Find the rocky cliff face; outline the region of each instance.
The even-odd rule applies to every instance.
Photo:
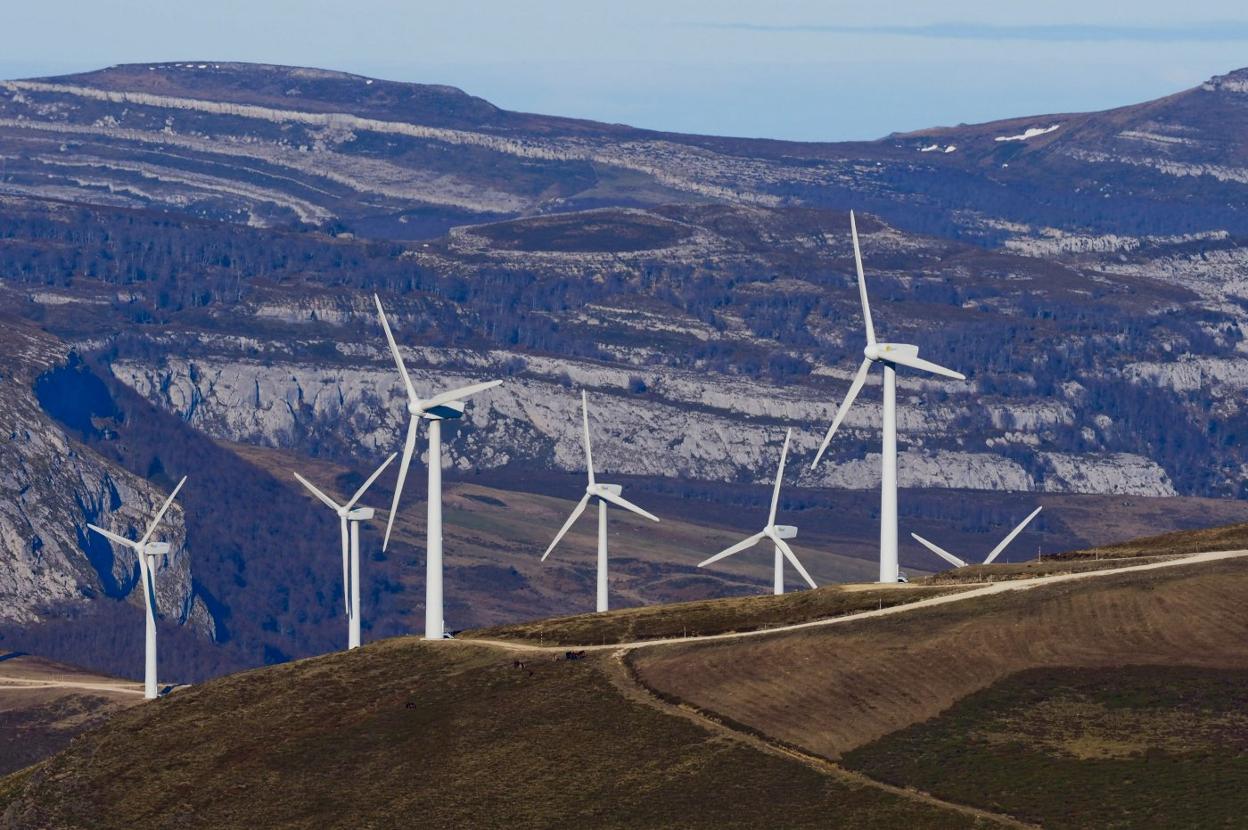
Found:
[[[142,593],[135,554],[112,545],[86,528],[89,522],[134,539],[140,537],[167,494],[112,464],[77,442],[43,412],[32,390],[37,375],[65,362],[65,346],[54,339],[19,323],[6,320],[4,335],[6,367],[0,380],[0,408],[6,433],[0,447],[0,520],[0,620],[15,624],[31,624],[69,604],[120,599],[142,608]],[[194,595],[191,576],[192,556],[185,546],[185,528],[180,510],[175,504],[167,516],[157,537],[172,543],[171,553],[158,566],[156,577],[158,604],[163,619],[190,626],[208,637],[213,633],[214,621],[205,604]]]
[[[863,489],[879,486],[879,454],[848,458],[842,444],[879,446],[878,388],[868,387],[846,420],[834,461],[809,471],[807,467],[837,406],[807,388],[786,389],[748,381],[669,371],[638,374],[585,364],[551,359],[526,361],[526,373],[475,399],[457,438],[444,442],[444,464],[464,470],[489,469],[514,463],[575,472],[584,468],[576,388],[590,389],[591,428],[599,440],[595,458],[605,471],[631,475],[726,481],[770,481],[782,424],[798,424],[792,447],[794,473],[800,485]],[[398,447],[407,414],[386,354],[374,354],[368,363],[330,369],[307,364],[171,359],[156,367],[125,360],[114,364],[114,373],[142,395],[216,438],[303,450],[312,440],[341,442],[349,456],[370,457]],[[1042,474],[1038,476],[991,448],[1010,440],[966,441],[953,428],[973,415],[965,403],[929,404],[921,398],[928,381],[905,378],[899,385],[899,423],[906,447],[900,462],[901,486],[1013,491],[1122,493],[1155,497],[1176,494],[1165,472],[1155,462],[1131,453],[1078,456],[1037,452]],[[474,363],[471,372],[435,368],[452,356],[422,349],[409,355],[409,371],[418,389],[434,391],[493,377],[504,372],[508,353],[454,354],[455,364]],[[1052,426],[1071,426],[1075,416],[1070,407],[1000,407],[995,419],[1013,426],[1003,434],[1039,435]],[[629,386],[637,380],[660,393],[630,393]]]

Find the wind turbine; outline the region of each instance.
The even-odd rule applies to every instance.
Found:
[[[621,497],[621,485],[597,483],[595,478],[588,421],[586,392],[582,391],[583,436],[588,476],[588,484],[582,497],[541,558],[543,562],[584,511],[591,496],[598,499],[597,597],[596,602],[596,612],[608,611],[608,578],[607,505],[610,503],[658,523],[659,518]]]
[[[139,562],[140,576],[143,586],[146,610],[144,693],[146,699],[158,698],[157,670],[157,650],[155,621],[157,612],[154,579],[156,559],[167,555],[170,550],[169,542],[148,542],[186,480],[185,475],[167,498],[140,540],[132,541],[92,524],[87,524],[90,529],[117,544],[135,550]]]
[[[1004,550],[1041,511],[1043,507],[1037,507],[998,544],[988,555],[983,564],[991,564]],[[940,557],[957,567],[966,567],[968,563],[915,533],[911,533],[911,537]]]
[[[295,471],[294,477],[316,497],[336,512],[340,520],[342,553],[344,604],[349,626],[349,649],[357,648],[361,645],[360,629],[359,524],[364,521],[371,520],[376,513],[372,507],[355,507],[357,502],[398,454],[393,452],[372,474],[345,504],[340,505]]]
[[[441,487],[441,421],[461,418],[464,411],[466,399],[480,392],[501,385],[501,380],[478,383],[441,393],[422,400],[417,394],[406,369],[379,299],[375,293],[374,298],[385,335],[408,396],[409,425],[383,544],[383,552],[387,549],[407,473],[415,448],[418,426],[422,419],[428,421],[429,462],[428,473],[427,565],[425,639],[440,640],[444,638]]]
[[[822,442],[810,469],[815,468],[862,387],[873,362],[883,366],[882,457],[880,547],[880,583],[893,583],[899,580],[897,524],[896,366],[903,366],[958,380],[966,380],[963,374],[919,358],[917,346],[897,343],[877,343],[870,311],[855,219],[851,210],[850,221],[858,283],[866,332],[865,356],[848,392]]]
[[[797,534],[797,528],[793,526],[784,526],[775,524],[780,488],[792,430],[788,428],[773,489],[771,505],[767,524],[762,531],[720,552],[700,563],[697,567],[704,567],[734,554],[752,547],[766,538],[771,539],[774,544],[774,595],[784,594],[784,578],[783,565],[785,557],[789,560],[812,589],[818,587],[795,555],[785,540],[795,538]]]

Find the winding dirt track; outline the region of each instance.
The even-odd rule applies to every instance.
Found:
[[[64,689],[125,694],[143,695],[144,691],[141,684],[123,684],[97,683],[77,681],[43,680],[31,680],[10,677],[0,674],[0,692],[7,690]]]
[[[602,662],[615,687],[628,699],[695,722],[711,732],[726,735],[763,751],[794,759],[818,771],[854,785],[870,787],[966,815],[995,826],[1032,827],[1014,817],[944,800],[915,789],[898,787],[846,769],[833,760],[845,746],[863,743],[864,737],[884,734],[915,718],[914,713],[870,716],[895,707],[886,701],[868,704],[860,714],[868,715],[859,729],[842,734],[834,729],[829,739],[808,744],[810,716],[823,723],[827,714],[787,700],[778,707],[787,711],[785,717],[748,717],[751,703],[761,700],[764,707],[769,704],[767,683],[751,676],[735,691],[716,684],[723,678],[697,681],[687,691],[679,681],[662,697],[653,682],[627,660],[629,654],[643,650],[648,657],[668,654],[663,647],[684,647],[735,640],[756,652],[769,646],[758,638],[780,638],[798,632],[886,617],[902,617],[920,610],[991,596],[1092,579],[1114,582],[1114,578],[1147,572],[1237,559],[1248,556],[1248,549],[1194,554],[1133,566],[986,584],[970,590],[891,607],[809,622],[754,631],[574,648],[578,651],[612,652],[612,658]],[[528,652],[557,653],[569,651],[569,646],[545,646],[516,641],[467,639],[445,642]],[[724,701],[718,694],[732,691],[747,701],[739,712],[727,706],[731,719],[700,706],[691,691],[700,686],[713,700]],[[757,670],[761,660],[728,656],[725,676],[738,679],[744,663]],[[668,662],[683,663],[688,650],[675,648]],[[706,665],[689,666],[685,674],[706,677]],[[806,677],[803,685],[827,689],[821,677]],[[797,691],[799,703],[811,704],[810,688]],[[792,710],[805,711],[807,717],[791,718]],[[823,702],[837,708],[835,693]],[[761,671],[771,675],[775,666],[763,666]],[[904,698],[910,694],[905,688],[896,691]],[[948,703],[937,701],[937,711]],[[797,726],[795,730],[769,728]]]
[[[658,639],[619,644],[544,646],[516,640],[467,639],[445,641],[463,644],[475,644],[507,649],[535,652],[558,653],[574,649],[578,651],[623,651],[757,637],[769,637],[801,630],[853,623],[863,620],[911,613],[921,609],[1010,592],[1031,590],[1039,587],[1086,579],[1102,579],[1154,570],[1227,560],[1248,556],[1248,550],[1235,550],[1186,555],[1141,565],[988,583],[978,588],[890,607],[795,624],[748,631],[680,638]]]
[[[657,709],[665,714],[691,721],[709,732],[727,737],[763,752],[799,762],[822,774],[839,780],[853,787],[867,787],[939,808],[956,812],[996,826],[1015,828],[1031,828],[1035,827],[1010,816],[942,799],[917,789],[898,787],[847,769],[831,761],[770,740],[762,736],[737,729],[692,706],[675,703],[662,699],[637,678],[626,662],[627,650],[617,649],[610,660],[602,662],[606,675],[625,698]]]

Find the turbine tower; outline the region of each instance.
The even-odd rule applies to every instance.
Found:
[[[440,640],[444,638],[443,593],[441,473],[441,424],[443,420],[459,419],[463,414],[466,400],[473,395],[501,384],[501,380],[478,383],[441,393],[422,400],[417,394],[408,374],[379,299],[375,293],[374,298],[381,323],[408,397],[409,425],[383,544],[383,552],[387,549],[408,469],[414,452],[419,424],[422,419],[428,421],[428,499],[425,639]]]
[[[850,221],[858,283],[866,333],[865,357],[837,413],[822,442],[811,467],[815,468],[862,387],[872,364],[879,363],[883,369],[882,449],[880,550],[880,583],[898,582],[897,485],[896,400],[896,366],[902,366],[958,380],[966,380],[963,374],[919,358],[917,346],[897,343],[877,343],[869,305],[855,218],[851,210]]]
[[[154,579],[157,558],[166,556],[170,550],[169,542],[148,542],[186,480],[185,475],[167,498],[140,540],[135,542],[92,524],[87,524],[90,529],[119,545],[133,549],[137,554],[146,607],[144,694],[146,699],[158,698],[157,667],[157,649],[155,621],[157,612]]]
[[[1030,514],[1005,537],[987,556],[983,563],[985,565],[991,564],[1037,515],[1043,508],[1039,506]],[[915,533],[911,533],[911,537],[930,550],[956,567],[966,567],[968,563]]]
[[[766,538],[771,539],[774,545],[774,595],[784,594],[784,573],[783,568],[785,557],[789,560],[812,589],[818,587],[795,555],[785,540],[795,538],[797,534],[797,527],[775,524],[780,488],[791,435],[791,429],[787,429],[780,461],[775,480],[767,525],[761,531],[699,563],[698,567],[704,567],[734,554],[752,547]]]
[[[343,576],[344,605],[349,627],[349,649],[357,648],[361,645],[360,627],[359,526],[361,522],[371,520],[376,513],[372,507],[355,507],[357,502],[398,454],[393,452],[372,474],[345,504],[340,505],[296,472],[293,476],[317,498],[336,512],[340,520]]]
[[[660,522],[659,518],[621,497],[622,489],[620,485],[598,483],[595,478],[588,421],[586,392],[582,391],[583,434],[588,481],[584,494],[541,558],[543,562],[584,511],[591,496],[598,499],[597,595],[596,600],[596,612],[608,611],[608,569],[607,506],[610,503],[655,522]]]

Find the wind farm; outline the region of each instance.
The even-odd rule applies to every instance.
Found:
[[[193,47],[160,15],[123,37],[114,20],[96,25],[121,63],[65,76],[45,59],[0,89],[0,689],[0,829],[181,827],[832,828],[1197,828],[1238,826],[1244,819],[1248,593],[1248,315],[1246,311],[1248,70],[1225,70],[1235,27],[1194,28],[1203,52],[1161,71],[1185,41],[1151,24],[1124,30],[1002,9],[999,21],[952,26],[931,9],[869,10],[835,25],[772,8],[747,21],[635,5],[610,11],[361,9],[335,19],[332,45],[352,70],[272,64],[274,36],[294,55],[331,27],[312,15],[296,38],[263,2],[242,13],[182,9],[204,32],[248,18],[231,42],[258,61],[123,61],[150,29],[166,51]],[[1124,93],[1084,54],[1112,41],[1115,62],[1147,49],[1159,64]],[[38,42],[34,8],[10,21],[10,48]],[[1023,83],[1001,61],[1003,43],[1033,73]],[[898,77],[897,44],[925,72]],[[355,73],[384,62],[400,80]],[[736,122],[704,120],[726,104]],[[1059,81],[1077,72],[1081,98]]]
[[[773,591],[774,595],[781,595],[785,592],[784,563],[788,560],[812,589],[817,587],[814,581],[788,545],[787,540],[797,537],[797,528],[789,525],[776,525],[776,517],[785,463],[791,437],[791,430],[787,430],[773,487],[772,498],[767,523],[762,531],[730,547],[699,563],[699,567],[705,567],[731,555],[747,550],[765,539],[770,540],[774,546]]]
[[[621,485],[598,483],[595,478],[589,423],[587,394],[582,391],[581,402],[585,463],[588,480],[584,494],[541,557],[543,562],[585,510],[591,498],[597,499],[598,511],[596,606],[598,612],[608,611],[609,605],[608,548],[608,526],[607,514],[608,504],[616,506],[654,522],[660,522],[659,518],[623,498]]]
[[[298,473],[293,474],[299,482],[318,499],[336,513],[340,519],[344,610],[349,623],[348,648],[357,648],[361,645],[360,608],[360,524],[374,518],[375,510],[370,507],[355,507],[358,502],[398,454],[393,453],[370,475],[345,504],[339,504]]]
[[[812,469],[816,468],[862,388],[873,365],[881,365],[883,373],[883,405],[881,413],[881,427],[882,443],[880,489],[881,496],[880,519],[880,583],[898,582],[900,578],[898,552],[896,367],[901,366],[956,380],[966,380],[965,375],[918,357],[919,347],[900,343],[877,343],[872,319],[855,218],[851,210],[850,221],[854,259],[866,338],[863,360],[846,395],[825,435],[811,464]]]
[[[169,542],[149,541],[187,479],[185,475],[166,499],[139,540],[134,541],[100,527],[88,524],[90,530],[106,538],[112,543],[135,551],[144,604],[145,621],[144,697],[152,700],[159,695],[156,620],[158,614],[155,575],[159,562],[170,554]]]
[[[426,599],[425,638],[437,640],[444,637],[442,539],[442,497],[441,493],[442,447],[441,439],[442,421],[462,418],[467,398],[499,385],[502,381],[488,381],[436,394],[426,400],[418,396],[412,383],[378,297],[374,295],[378,316],[406,392],[409,423],[383,544],[383,552],[388,546],[408,470],[415,451],[419,424],[425,421],[428,434],[428,492]]]

